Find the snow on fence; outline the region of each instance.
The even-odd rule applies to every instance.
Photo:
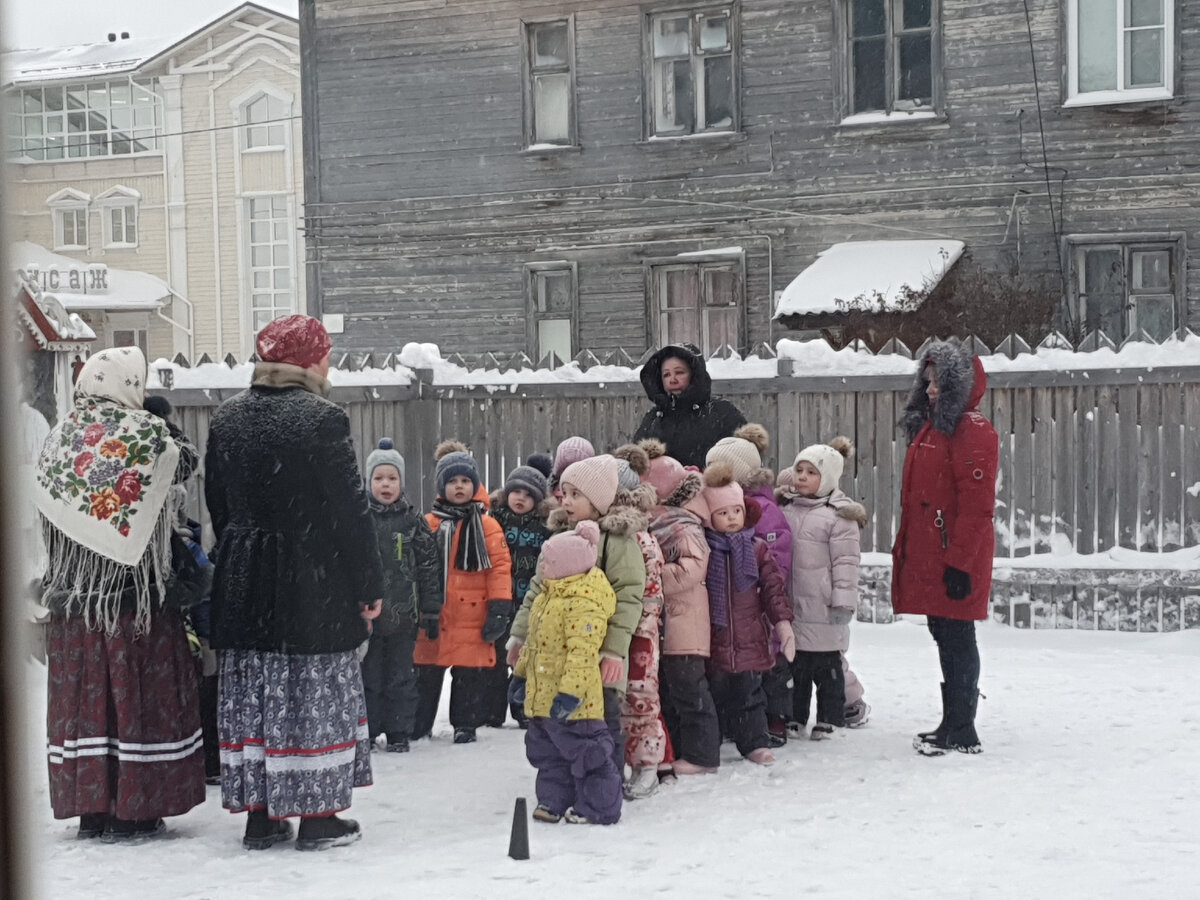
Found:
[[[1143,342],[1117,348],[1093,336],[1077,351],[1056,337],[1034,351],[1012,337],[993,351],[972,340],[990,375],[982,409],[1000,432],[1000,467],[996,512],[997,564],[994,615],[1017,626],[1160,630],[1200,626],[1200,338],[1190,334],[1161,346]],[[332,398],[348,410],[360,461],[381,436],[392,436],[406,459],[411,499],[427,508],[432,499],[433,448],[440,439],[455,437],[471,446],[489,486],[499,486],[506,472],[535,452],[549,452],[566,436],[580,433],[606,449],[629,439],[649,406],[638,380],[637,360],[619,351],[600,360],[588,353],[566,365],[533,369],[523,355],[442,358],[432,345],[412,345],[379,361],[367,354],[336,359]],[[897,528],[900,477],[906,446],[896,429],[922,348],[914,353],[895,342],[876,355],[859,346],[836,351],[822,341],[782,341],[775,352],[764,344],[745,360],[727,349],[710,360],[715,390],[771,432],[773,445],[765,464],[778,469],[807,444],[849,434],[858,448],[841,485],[872,512],[862,538],[865,561],[860,619],[889,621],[887,553]],[[173,384],[164,392],[177,408],[181,426],[203,447],[214,406],[248,384],[251,366],[227,357],[224,365],[203,361],[192,369],[179,357],[155,363],[151,375]]]

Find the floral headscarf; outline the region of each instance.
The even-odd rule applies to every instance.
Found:
[[[73,411],[48,437],[38,462],[34,498],[41,516],[50,559],[44,583],[44,601],[54,597],[54,605],[85,616],[90,625],[114,632],[123,597],[132,591],[136,598],[135,632],[144,633],[149,627],[152,588],[161,603],[170,573],[170,539],[173,513],[167,502],[181,453],[163,420],[141,409],[146,377],[146,360],[138,348],[111,348],[93,355],[81,370],[75,391]]]

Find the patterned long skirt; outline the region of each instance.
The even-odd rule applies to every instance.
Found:
[[[360,665],[354,651],[326,654],[296,655],[255,651],[222,651],[219,655],[220,690],[218,716],[223,807],[235,812],[264,808],[271,818],[333,814],[349,808],[353,788],[372,784],[367,720]]]
[[[55,817],[62,819],[97,812],[131,820],[181,815],[205,800],[203,749],[195,662],[190,652],[181,614],[172,608],[154,611],[149,632],[134,638],[133,613],[120,614],[115,635],[89,630],[81,618],[53,615],[49,623],[47,727],[51,806]]]

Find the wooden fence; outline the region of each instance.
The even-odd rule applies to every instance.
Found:
[[[1000,434],[1000,465],[996,512],[997,557],[1018,559],[1032,554],[1097,553],[1117,548],[1156,553],[1200,546],[1200,365],[1149,369],[993,372],[981,407]],[[604,450],[628,440],[649,405],[638,382],[562,382],[466,386],[434,384],[426,372],[412,384],[335,388],[331,399],[347,408],[361,462],[380,437],[391,436],[407,461],[409,497],[426,509],[432,499],[433,448],[440,439],[456,438],[470,445],[489,487],[500,486],[505,473],[533,452],[551,452],[564,437],[579,433]],[[845,433],[854,439],[857,451],[843,478],[842,489],[866,505],[872,517],[863,534],[863,551],[888,552],[897,528],[900,478],[906,446],[897,428],[912,377],[887,375],[792,377],[716,381],[713,389],[771,432],[773,445],[765,463],[773,468],[788,464],[803,446]],[[1142,574],[1135,560],[1124,575],[1098,575],[1087,568],[1026,570],[1018,566],[997,581],[996,615],[1014,624],[1171,630],[1200,624],[1200,570],[1183,565],[1169,588],[1157,574]],[[166,390],[183,428],[203,450],[211,411],[235,389]],[[864,590],[872,620],[890,619],[883,576],[876,572],[879,589]]]

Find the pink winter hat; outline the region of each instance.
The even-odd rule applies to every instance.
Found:
[[[560,484],[571,484],[582,494],[601,515],[606,514],[613,503],[618,489],[619,472],[616,457],[606,454],[580,460],[569,465],[561,474]]]
[[[594,446],[586,439],[579,436],[572,436],[563,440],[556,448],[552,472],[553,476],[560,481],[565,470],[573,463],[596,456]]]
[[[599,527],[594,521],[585,520],[578,523],[574,530],[560,533],[550,538],[544,545],[541,552],[544,578],[551,579],[563,578],[587,573],[597,564],[597,546],[600,534]]]
[[[710,514],[729,507],[739,507],[745,510],[745,500],[742,487],[734,478],[734,469],[730,462],[717,461],[707,467],[704,473],[705,486],[701,494]]]
[[[646,439],[639,444],[649,457],[649,472],[644,479],[654,487],[659,503],[663,502],[675,492],[687,477],[688,472],[678,460],[666,455],[665,445],[655,439]]]

